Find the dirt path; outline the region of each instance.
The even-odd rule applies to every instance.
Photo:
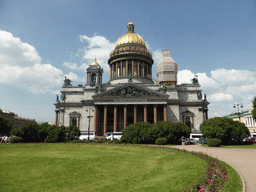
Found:
[[[239,172],[242,176],[245,182],[246,190],[246,192],[256,192],[256,149],[238,148],[225,148],[207,147],[203,147],[200,145],[187,145],[183,146],[182,145],[178,146],[170,146],[175,148],[184,149],[190,151],[195,151],[202,152],[220,160],[223,161],[231,166]]]

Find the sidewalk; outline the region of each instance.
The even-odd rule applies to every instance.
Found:
[[[184,149],[190,151],[195,151],[202,152],[220,160],[223,161],[231,166],[239,172],[242,176],[245,182],[246,190],[246,192],[256,192],[256,149],[238,148],[229,148],[207,147],[203,147],[200,145],[181,145],[179,146],[168,146],[171,148],[175,148]]]

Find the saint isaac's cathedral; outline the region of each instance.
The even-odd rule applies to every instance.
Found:
[[[191,133],[200,133],[199,125],[208,118],[208,107],[209,103],[206,99],[206,95],[202,96],[202,92],[197,78],[195,77],[190,84],[185,84],[177,85],[177,72],[178,74],[177,64],[170,56],[170,50],[162,50],[162,57],[156,66],[157,84],[152,79],[152,69],[154,61],[151,52],[147,49],[144,39],[134,32],[135,25],[130,21],[127,26],[127,33],[120,37],[117,42],[115,48],[110,54],[108,62],[110,73],[110,78],[108,82],[103,85],[102,80],[103,70],[96,59],[87,69],[87,82],[83,85],[73,86],[70,80],[65,78],[61,93],[61,99],[57,97],[55,113],[56,111],[55,124],[59,126],[62,125],[66,126],[75,125],[82,131],[94,131],[98,136],[102,136],[107,132],[119,132],[130,124],[138,122],[147,122],[156,124],[163,121],[180,122],[187,124],[191,129]]]

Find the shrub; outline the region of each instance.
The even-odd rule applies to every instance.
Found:
[[[22,125],[19,127],[11,131],[11,134],[22,138],[23,140],[23,142],[40,142],[40,137],[39,139],[38,133],[39,125],[36,123],[27,123],[23,125]]]
[[[150,126],[150,123],[146,122],[138,122],[134,124],[131,124],[126,128],[122,130],[123,134],[122,138],[121,136],[121,141],[127,143],[141,143],[141,138],[145,137],[147,136],[142,136],[146,130],[148,130]]]
[[[70,125],[70,126],[66,128],[67,139],[70,140],[75,140],[75,138],[80,136],[80,129],[77,127],[73,125]]]
[[[225,117],[226,118],[214,117],[216,118],[206,120],[200,125],[200,129],[203,137],[206,137],[210,139],[213,138],[217,138],[221,140],[223,144],[227,145],[230,144],[241,144],[242,138],[248,137],[250,134],[249,130],[245,125],[244,123],[241,123]]]
[[[0,132],[0,134],[3,135],[10,135],[10,133],[12,126],[13,122],[8,120],[8,119],[5,118],[0,115],[0,129],[1,127]]]
[[[14,136],[16,137],[12,137],[10,140],[10,143],[20,143],[24,140],[20,137]]]
[[[167,122],[162,122],[158,124],[157,125],[156,138],[163,138],[163,137],[167,139],[167,143],[179,144],[181,143],[180,141],[182,136],[187,137],[189,137],[191,132],[191,129],[186,125],[182,123],[178,122],[174,122],[166,121]]]
[[[167,143],[167,139],[165,138],[160,138],[156,139],[155,143],[158,145],[165,145]]]
[[[221,143],[221,140],[216,138],[212,138],[214,139],[208,139],[207,143],[209,147],[219,147]]]
[[[119,140],[114,140],[114,143],[116,144],[120,144],[123,143]]]

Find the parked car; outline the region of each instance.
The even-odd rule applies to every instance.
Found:
[[[104,135],[107,140],[117,140],[121,140],[121,138],[123,134],[123,132],[109,132],[108,132]],[[111,134],[113,133],[113,139],[112,139],[112,135]]]
[[[88,140],[88,131],[81,131],[81,134],[79,138],[81,140]],[[94,132],[89,132],[89,140],[96,140],[97,136]]]

